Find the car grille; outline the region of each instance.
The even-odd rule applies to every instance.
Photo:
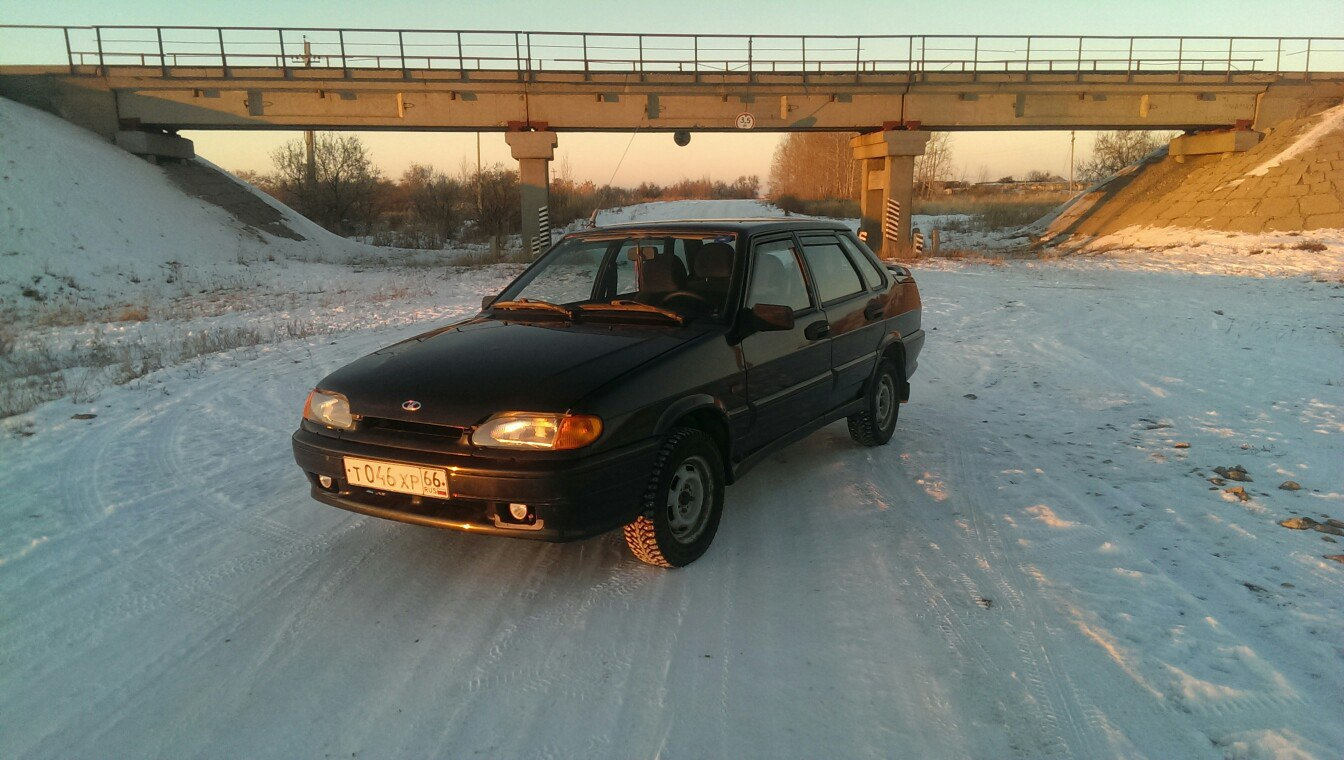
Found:
[[[383,418],[365,417],[361,419],[360,431],[397,432],[436,437],[456,441],[461,439],[467,430],[463,427],[440,425]]]

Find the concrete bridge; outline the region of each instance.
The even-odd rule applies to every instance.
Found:
[[[931,130],[1172,129],[1190,133],[1173,144],[1173,153],[1221,153],[1247,149],[1273,123],[1329,107],[1344,100],[1344,38],[1087,37],[1083,36],[830,36],[636,35],[502,31],[176,27],[0,27],[0,38],[46,39],[42,62],[0,66],[0,95],[48,109],[141,154],[190,156],[190,143],[174,135],[180,129],[503,131],[522,169],[525,240],[538,234],[535,209],[547,203],[547,164],[562,131],[844,131],[861,133],[851,143],[864,171],[860,204],[871,241],[892,237],[883,254],[899,254],[909,242],[909,221],[883,227],[884,213],[894,202],[909,210],[914,166]]]

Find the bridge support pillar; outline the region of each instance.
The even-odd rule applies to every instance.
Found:
[[[859,135],[850,141],[854,159],[859,162],[860,180],[861,231],[866,232],[867,243],[884,259],[909,257],[911,247],[911,224],[915,157],[923,154],[930,132],[903,130],[888,130]]]
[[[554,149],[558,142],[556,133],[548,131],[515,131],[506,133],[506,142],[510,147],[513,158],[519,161],[522,234],[523,247],[534,252],[543,251],[550,246],[550,228],[542,229],[539,220],[539,210],[549,208],[549,162],[554,158]]]

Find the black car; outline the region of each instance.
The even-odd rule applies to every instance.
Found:
[[[416,524],[511,537],[567,542],[622,527],[630,550],[642,561],[659,566],[683,566],[706,552],[721,518],[724,489],[770,453],[836,420],[847,417],[850,435],[861,445],[877,446],[889,441],[924,339],[919,292],[906,268],[884,264],[842,224],[817,220],[762,219],[629,224],[567,235],[468,320],[419,335],[357,360],[323,379],[309,397],[292,447],[318,501],[347,510]]]

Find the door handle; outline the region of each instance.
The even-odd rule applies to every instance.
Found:
[[[829,323],[825,320],[821,320],[812,323],[807,326],[804,331],[805,337],[809,340],[817,340],[828,336],[830,329]]]
[[[879,299],[874,299],[867,304],[863,313],[867,320],[872,321],[883,317],[884,305]]]

